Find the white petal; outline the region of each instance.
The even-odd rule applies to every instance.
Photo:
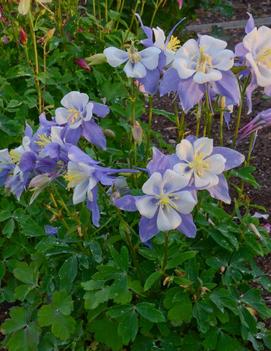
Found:
[[[222,50],[226,48],[227,46],[227,42],[224,41],[207,35],[201,35],[199,41],[199,46],[204,49],[205,52],[212,55],[214,53],[220,50]]]
[[[164,31],[161,28],[157,27],[158,28],[153,28],[154,37],[155,39],[154,46],[159,48],[163,50],[164,50],[165,46],[165,43],[166,39]]]
[[[258,29],[255,27],[253,30],[244,37],[243,42],[244,47],[249,51],[253,51],[254,46],[258,41],[259,36],[258,33]]]
[[[157,210],[158,206],[158,200],[151,196],[144,196],[136,200],[136,206],[141,215],[147,218],[153,218]]]
[[[258,28],[258,38],[257,42],[254,43],[254,48],[256,56],[257,55],[271,48],[271,28],[264,26],[262,26]]]
[[[194,143],[194,150],[195,154],[203,154],[204,156],[208,156],[212,153],[213,149],[213,139],[207,138],[208,137],[204,137],[197,139]]]
[[[87,121],[91,120],[92,116],[93,116],[93,112],[94,104],[91,102],[89,102],[86,107],[86,117],[82,118],[85,120],[83,121]]]
[[[75,186],[73,194],[73,204],[75,205],[84,201],[86,198],[88,183],[87,179],[86,181],[84,181]]]
[[[174,199],[172,200],[174,203],[179,213],[188,214],[192,212],[193,209],[197,202],[196,200],[191,193],[192,192],[186,191],[183,191],[176,193]]]
[[[127,77],[136,78],[142,78],[146,76],[147,72],[145,66],[140,62],[133,64],[129,61],[128,61],[124,67],[124,72],[126,73]]]
[[[195,186],[198,188],[208,188],[217,185],[219,181],[219,179],[217,175],[207,172],[204,173],[204,174],[199,177],[197,174],[194,174],[195,178]]]
[[[68,120],[68,117],[69,113],[67,109],[65,108],[60,107],[55,110],[55,119],[57,123],[57,124],[62,125],[66,124]]]
[[[159,60],[159,56],[161,52],[161,51],[159,48],[155,47],[149,47],[139,52],[139,53],[141,57],[141,61],[142,63],[147,69],[152,70],[156,68],[157,68]]]
[[[165,173],[163,177],[163,193],[166,194],[170,194],[179,190],[183,188],[188,185],[189,180],[188,177],[184,177],[177,173],[172,170],[168,169]]]
[[[176,53],[176,57],[190,58],[190,59],[196,56],[199,56],[199,47],[197,41],[194,39],[190,39],[184,43],[182,47],[178,49]]]
[[[194,151],[193,146],[189,140],[183,139],[176,147],[176,154],[180,160],[184,160],[189,162],[193,160],[194,155]]]
[[[116,67],[122,64],[128,60],[128,54],[127,52],[114,47],[109,47],[104,50],[104,52],[103,52],[107,59],[107,61],[111,66]]]
[[[165,207],[160,206],[158,213],[157,220],[157,226],[160,231],[166,231],[170,230],[175,229],[180,225],[182,221],[181,217],[172,207],[168,206],[163,206]]]
[[[52,142],[57,143],[60,145],[64,144],[63,143],[62,139],[61,138],[61,133],[63,129],[63,127],[56,126],[52,126],[51,129],[51,138]]]
[[[225,71],[229,70],[233,67],[234,61],[234,55],[233,51],[229,50],[224,50],[215,55],[212,61],[212,66],[217,69],[220,70]]]
[[[89,100],[89,98],[87,94],[78,92],[79,91],[71,91],[62,98],[61,102],[62,106],[66,107],[67,108],[74,108],[80,110],[84,108],[88,102]]]
[[[200,84],[209,83],[207,82],[217,81],[222,79],[222,73],[219,71],[215,69],[210,69],[209,72],[206,73],[202,72],[195,72],[197,73],[193,76],[193,80],[197,83]]]
[[[5,163],[11,163],[11,160],[8,149],[3,149],[1,150],[0,151],[0,162]]]
[[[252,68],[255,73],[257,81],[257,84],[262,87],[266,87],[270,85],[271,83],[271,69],[268,69],[264,67],[264,65],[257,63],[251,53],[247,53],[246,56],[247,61],[248,61]]]
[[[184,58],[178,58],[175,54],[175,58],[172,64],[172,67],[177,71],[180,78],[182,79],[186,79],[192,76],[196,71],[194,68],[192,68],[190,61],[188,63],[188,60]]]
[[[151,176],[143,185],[142,190],[145,194],[150,195],[160,195],[161,191],[162,181],[162,176],[160,173],[156,172],[154,172]]]
[[[193,174],[193,169],[190,168],[187,163],[179,163],[175,165],[174,164],[173,170],[180,175],[180,176],[185,178],[187,182],[187,184],[189,183]]]
[[[218,154],[214,154],[207,158],[205,161],[207,163],[208,167],[208,172],[216,174],[220,174],[225,170],[225,166],[226,160],[222,155]]]

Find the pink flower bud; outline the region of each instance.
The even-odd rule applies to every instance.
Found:
[[[85,59],[81,58],[77,58],[79,59],[75,59],[75,64],[77,65],[86,71],[90,72],[91,70],[90,66],[88,64]]]
[[[179,0],[177,1],[178,3],[179,9],[181,9],[183,5],[183,0]]]
[[[27,34],[22,27],[21,29],[20,27],[19,34],[19,38],[20,42],[22,45],[26,45],[28,40],[27,35]]]

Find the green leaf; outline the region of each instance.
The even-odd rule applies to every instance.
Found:
[[[38,347],[40,335],[40,330],[37,325],[33,322],[28,325],[23,329],[17,331],[10,336],[8,340],[7,345],[9,351],[38,351]]]
[[[1,210],[0,213],[0,222],[2,222],[10,218],[11,216],[12,218],[12,211],[11,213],[10,209],[5,209],[7,210]]]
[[[162,312],[156,308],[154,304],[146,302],[143,302],[136,305],[136,309],[139,314],[146,319],[154,323],[158,323],[165,322],[165,318]]]
[[[144,291],[147,291],[148,290],[161,278],[162,274],[161,272],[157,271],[158,272],[153,272],[147,279],[145,282],[144,287]]]
[[[180,299],[180,301],[171,308],[168,313],[168,319],[175,323],[189,322],[191,320],[192,316],[192,303],[188,295],[184,293]]]
[[[18,262],[14,270],[13,271],[14,276],[20,281],[26,284],[33,285],[35,285],[35,276],[34,272],[33,267],[29,266],[27,263],[23,262]]]
[[[62,340],[67,340],[71,335],[74,332],[76,324],[75,320],[70,316],[65,316],[61,314],[57,314],[52,325],[52,333],[57,337]]]
[[[221,333],[218,339],[216,350],[223,351],[243,351],[244,349],[240,344],[237,339],[235,339],[228,335],[223,333]]]
[[[14,231],[15,227],[15,222],[13,218],[12,218],[8,220],[5,225],[3,229],[3,234],[9,238],[10,238]]]
[[[85,306],[86,309],[93,309],[97,308],[100,304],[105,302],[109,300],[110,297],[111,287],[106,287],[102,288],[102,289],[95,292],[87,292],[84,294]]]
[[[122,319],[119,324],[118,327],[118,333],[122,338],[123,344],[127,345],[130,341],[134,341],[138,331],[138,320],[137,315],[135,311],[131,311],[131,313],[126,314]]]
[[[104,319],[99,319],[101,320],[95,320],[95,322],[90,325],[90,329],[95,333],[95,340],[106,345],[109,348],[114,351],[118,351],[122,349],[122,345],[123,345],[121,336],[119,336],[117,332],[116,333],[118,327],[116,323],[112,321]]]
[[[27,323],[27,311],[22,307],[12,307],[10,310],[10,319],[8,319],[3,323],[1,327],[4,334],[9,334],[17,331],[23,328],[24,328]]]
[[[78,270],[77,257],[74,255],[65,260],[58,273],[60,281],[60,286],[64,289],[69,292],[71,289],[73,285],[73,283],[77,275]]]
[[[73,309],[73,303],[72,299],[70,295],[68,295],[66,291],[58,291],[60,292],[55,292],[53,295],[53,300],[52,298],[53,304],[62,314],[66,315],[70,315]]]
[[[184,262],[195,257],[197,253],[197,251],[185,251],[187,252],[182,252],[178,253],[168,261],[166,268],[167,269],[177,268],[175,267],[179,265],[180,265]]]
[[[53,306],[51,305],[43,305],[38,312],[38,322],[41,327],[49,326],[53,323],[55,312],[55,310]]]
[[[231,170],[230,174],[239,178],[247,183],[251,185],[255,188],[258,188],[259,186],[259,185],[255,178],[252,174],[256,169],[256,168],[252,166],[247,166],[249,167],[244,167],[237,169]]]

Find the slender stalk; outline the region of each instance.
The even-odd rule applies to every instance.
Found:
[[[150,27],[152,27],[155,17],[160,6],[162,5],[163,1],[164,0],[157,0],[155,4],[154,12],[153,12],[150,24]]]
[[[93,10],[93,16],[96,17],[96,4],[95,0],[92,0]]]
[[[30,31],[31,35],[33,44],[34,56],[35,63],[34,78],[35,83],[37,92],[38,94],[38,101],[39,113],[43,112],[42,111],[42,94],[40,84],[38,77],[39,73],[39,67],[38,52],[37,47],[36,36],[35,34],[33,20],[31,11],[30,10],[28,15]]]
[[[144,11],[145,3],[146,5],[146,0],[143,0],[141,5],[140,16],[142,17]]]
[[[120,3],[120,8],[118,12],[119,14],[115,28],[117,31],[119,24],[122,14],[125,2],[125,0],[122,0]]]
[[[130,24],[128,31],[127,29],[126,31],[124,39],[124,43],[126,41],[129,33],[131,32],[135,17],[135,15],[137,12],[138,7],[140,3],[140,0],[137,0],[136,3],[135,7],[132,14],[132,18]]]
[[[202,109],[201,106],[201,102],[198,103],[198,104],[196,116],[196,137],[200,136],[199,135],[200,128],[201,116]]]
[[[136,141],[134,140],[132,131],[136,121],[136,102],[135,89],[133,80],[131,80],[131,93],[130,97],[131,105],[131,115],[130,119],[131,129],[131,142],[132,148],[131,146],[133,157],[130,158],[130,163],[131,165],[135,165],[136,164],[137,154],[137,148]]]
[[[225,98],[224,95],[221,99],[221,104],[220,108],[221,106],[220,115],[220,145],[223,146],[223,133],[224,117],[225,102]]]
[[[177,139],[179,138],[180,122],[179,115],[178,106],[176,102],[177,101],[174,101],[174,105],[175,119],[176,126],[177,132]]]
[[[149,105],[148,122],[147,138],[146,149],[146,160],[148,159],[150,150],[150,144],[151,134],[152,126],[153,108],[153,96],[151,95],[149,95]]]
[[[105,0],[105,15],[106,25],[108,21],[108,0]]]
[[[207,134],[208,138],[210,136],[212,127],[213,118],[213,114],[211,110],[210,99],[208,89],[206,91],[205,97],[206,95],[206,126],[205,135]]]
[[[186,112],[182,111],[180,124],[179,135],[179,140],[182,140],[184,136],[185,130],[185,113]]]
[[[236,123],[235,132],[233,140],[233,147],[237,146],[236,145],[238,135],[240,126],[241,118],[243,107],[243,97],[241,97],[240,102],[238,109],[238,111]]]
[[[164,235],[164,254],[162,263],[161,268],[163,273],[165,273],[166,265],[167,267],[168,255],[169,238],[169,232],[165,232]]]
[[[57,22],[59,33],[63,36],[62,18],[61,0],[58,0],[57,15]]]

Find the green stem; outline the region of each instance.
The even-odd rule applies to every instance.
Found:
[[[108,2],[109,1],[105,0],[105,15],[106,25],[108,21]]]
[[[185,130],[185,113],[186,112],[182,111],[180,124],[179,135],[179,140],[182,140],[184,136]]]
[[[121,2],[120,8],[118,12],[119,14],[115,28],[117,31],[119,24],[122,14],[124,6],[125,0],[124,0],[122,1]]]
[[[220,108],[221,106],[220,115],[220,145],[223,146],[223,134],[224,118],[225,101],[225,99],[224,95],[221,99],[221,104]]]
[[[202,110],[201,112],[201,103],[199,102],[198,104],[196,116],[196,137],[200,136],[199,135],[200,130],[201,114]]]
[[[237,146],[236,145],[238,135],[240,126],[242,112],[243,106],[243,96],[241,96],[240,103],[238,109],[238,111],[236,123],[235,132],[233,142],[233,147]]]
[[[246,162],[246,166],[249,166],[252,154],[254,144],[257,136],[257,132],[254,132],[250,137],[250,141],[248,154]]]
[[[57,14],[57,18],[58,30],[62,37],[63,35],[62,19],[62,16],[61,1],[62,0],[58,0]]]
[[[138,7],[140,3],[140,0],[137,0],[134,10],[133,10],[131,22],[128,30],[126,31],[124,39],[124,43],[126,41],[129,33],[131,32],[135,17],[135,15],[137,12]]]
[[[93,9],[93,15],[96,19],[96,4],[95,0],[92,1]]]
[[[150,24],[150,27],[152,27],[155,17],[159,8],[163,2],[163,0],[157,0],[155,4],[154,12],[153,12]]]
[[[32,38],[34,53],[35,66],[34,75],[34,79],[38,95],[38,99],[39,113],[43,112],[42,111],[42,94],[38,77],[39,73],[39,68],[38,53],[36,40],[36,36],[35,34],[33,20],[31,11],[29,11],[29,16],[28,14],[30,31]]]
[[[175,119],[176,126],[177,132],[177,139],[179,138],[180,122],[179,115],[178,106],[176,102],[177,101],[174,101],[174,105]]]
[[[143,0],[142,3],[140,13],[140,17],[142,17],[144,10],[144,9],[146,2],[147,1]]]
[[[165,232],[164,235],[164,254],[161,268],[163,273],[165,273],[166,265],[167,267],[168,255],[169,238],[169,232]]]
[[[150,151],[150,143],[152,127],[153,108],[153,97],[151,94],[149,97],[149,105],[148,122],[147,138],[146,149],[146,160],[148,159]]]

